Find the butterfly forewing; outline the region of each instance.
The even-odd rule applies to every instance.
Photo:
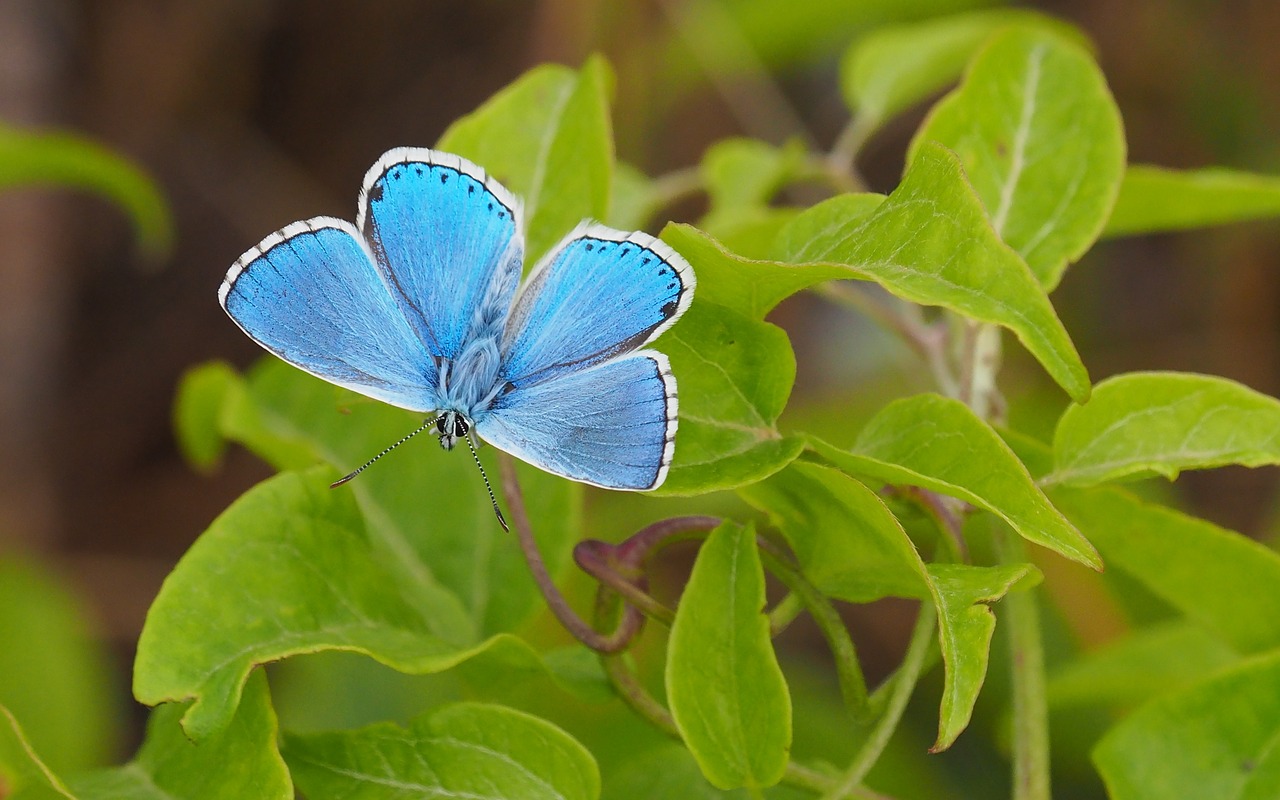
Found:
[[[387,290],[364,243],[349,222],[328,218],[318,218],[293,224],[267,237],[234,263],[220,287],[219,296],[224,309],[251,338],[282,359],[318,377],[394,405],[422,412],[436,407],[437,374],[432,361]]]
[[[517,387],[524,387],[597,364],[640,347],[660,334],[684,312],[692,298],[695,278],[687,263],[664,243],[644,233],[616,231],[599,224],[583,224],[552,250],[532,273],[513,310],[504,345],[504,378]]]
[[[522,246],[519,203],[511,194],[476,165],[457,156],[421,148],[399,148],[388,152],[369,170],[360,199],[358,225],[368,241],[382,274],[403,314],[428,350],[438,357],[456,359],[466,342],[478,307],[486,302],[505,313],[521,270]],[[505,297],[487,298],[491,286],[510,287]]]

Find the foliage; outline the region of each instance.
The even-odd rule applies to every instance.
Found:
[[[215,470],[228,441],[252,450],[279,471],[224,511],[174,569],[152,606],[137,649],[134,695],[156,710],[138,758],[120,768],[55,775],[9,713],[0,722],[0,775],[15,797],[218,796],[252,784],[253,796],[384,797],[435,793],[518,798],[939,796],[907,720],[913,696],[936,705],[932,752],[950,749],[980,714],[980,697],[1008,707],[1014,797],[1049,797],[1051,720],[1080,709],[1101,714],[1089,746],[1097,773],[1115,798],[1272,797],[1280,793],[1280,661],[1280,555],[1236,533],[1140,497],[1126,482],[1188,470],[1280,464],[1280,401],[1218,377],[1134,372],[1093,385],[1050,296],[1064,274],[1099,238],[1195,227],[1280,214],[1276,179],[1220,170],[1187,173],[1127,163],[1121,116],[1082,34],[1062,22],[1027,13],[983,11],[876,29],[850,45],[840,79],[853,118],[831,154],[740,138],[710,146],[695,177],[709,208],[695,224],[668,222],[661,236],[694,265],[699,292],[691,309],[659,342],[680,382],[680,425],[671,476],[642,516],[658,520],[618,543],[583,540],[583,488],[482,451],[482,462],[501,479],[517,540],[497,528],[482,482],[430,447],[403,447],[339,492],[327,484],[414,426],[416,419],[267,360],[243,374],[221,363],[196,367],[182,382],[174,417],[178,436],[193,465]],[[602,58],[581,67],[538,66],[447,131],[439,145],[478,161],[525,198],[530,249],[541,252],[583,216],[641,226],[674,198],[669,182],[615,160],[610,114],[613,76]],[[781,301],[806,290],[868,315],[904,340],[937,390],[897,399],[868,416],[841,447],[829,433],[781,424],[797,371],[788,333],[765,319]],[[1042,574],[1103,569],[1097,585],[1158,611],[1104,651],[1070,652],[1046,674],[1056,612]],[[1050,443],[1007,429],[998,375],[1007,330],[1071,400]],[[892,597],[921,606],[900,666],[871,688],[837,602],[862,605]],[[885,196],[862,191],[854,157],[873,131],[957,80],[917,130],[898,187]],[[394,706],[394,719],[357,717],[323,732],[276,722],[287,691],[270,691],[260,665],[281,661],[270,676],[286,684],[313,664],[310,705]],[[809,615],[832,651],[835,689],[815,704],[812,680],[774,644],[799,615]],[[697,541],[696,559],[674,609],[649,587],[649,568],[668,545]],[[825,185],[831,196],[806,208],[774,205],[778,193],[797,183]],[[744,31],[763,38],[768,3],[744,3]],[[577,617],[561,590],[577,601],[595,591],[593,625]],[[546,605],[580,643],[569,647],[540,611]],[[711,507],[730,518],[671,515]],[[786,50],[790,29],[779,32],[771,58]],[[770,603],[768,575],[786,590]]]

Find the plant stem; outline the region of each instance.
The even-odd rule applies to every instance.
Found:
[[[768,613],[770,624],[770,638],[775,638],[783,632],[798,616],[804,609],[804,605],[797,594],[789,591]]]
[[[1003,402],[996,384],[996,377],[1002,361],[1002,348],[1000,328],[994,324],[966,321],[963,345],[963,365],[958,397],[970,407],[976,415],[985,420],[992,420],[996,411],[1003,410]]]
[[[860,750],[834,788],[823,795],[823,800],[838,800],[849,797],[858,797],[855,793],[867,774],[879,758],[899,723],[920,676],[934,634],[936,615],[932,605],[925,601],[921,606],[904,659],[895,676],[893,685],[885,711],[878,721]]]
[[[849,181],[858,187],[849,191],[865,191],[865,182],[857,170],[856,161],[859,152],[874,129],[874,121],[864,115],[854,115],[839,134],[827,157],[829,168],[848,177]]]
[[[1037,594],[1033,591],[1011,593],[1004,598],[1011,657],[1013,706],[1013,800],[1047,800],[1051,797],[1050,778],[1050,745],[1043,648],[1041,638]],[[1013,531],[1001,526],[992,534],[998,561],[1003,564],[1023,563],[1027,560],[1024,543]]]
[[[815,587],[778,547],[764,537],[756,537],[764,565],[798,597],[820,628],[834,656],[842,696],[851,715],[857,720],[863,720],[867,717],[868,701],[867,688],[854,645],[842,620],[827,598]]]
[[[574,547],[574,557],[578,566],[601,583],[623,597],[629,606],[635,607],[644,614],[668,626],[674,621],[675,612],[648,594],[638,582],[643,581],[642,571],[637,568],[634,575],[619,574],[612,566],[610,556],[620,549],[606,543],[593,540],[584,540]]]
[[[687,167],[666,173],[655,178],[649,186],[649,195],[644,205],[641,223],[647,223],[656,212],[663,209],[685,197],[702,191],[704,187],[701,170],[697,167]]]
[[[511,514],[512,522],[520,547],[531,573],[547,604],[559,621],[577,639],[596,652],[609,653],[622,651],[639,632],[644,618],[633,608],[624,609],[623,616],[614,632],[609,635],[602,635],[575,612],[549,575],[532,532],[513,458],[505,453],[499,453],[499,463],[503,494]]]
[[[632,710],[668,735],[677,739],[681,738],[672,715],[662,704],[652,697],[627,666],[625,656],[619,653],[608,653],[600,652],[599,657],[604,671],[615,691]],[[596,625],[607,625],[609,617],[616,606],[618,597],[610,587],[602,584],[597,591],[595,610]]]
[[[824,298],[860,312],[889,332],[895,334],[916,353],[919,358],[927,364],[941,392],[950,396],[957,396],[959,383],[952,373],[947,354],[947,333],[944,328],[926,322],[919,306],[903,301],[897,301],[897,308],[878,300],[869,292],[844,282],[828,282],[815,287],[814,291]]]

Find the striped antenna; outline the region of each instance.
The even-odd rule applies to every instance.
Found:
[[[500,509],[490,483],[478,456],[477,449],[473,441],[470,430],[465,437],[469,448],[482,477],[486,489],[492,504],[496,517],[504,531],[509,532],[509,527]]]
[[[420,426],[393,444],[389,446],[355,470],[329,485],[331,488],[337,488],[353,479],[381,458],[399,446],[403,444],[435,423],[438,417],[434,417],[424,421]]]

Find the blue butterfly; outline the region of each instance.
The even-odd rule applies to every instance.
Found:
[[[464,440],[475,450],[474,436],[547,471],[580,482],[613,489],[650,490],[663,484],[672,461],[677,423],[677,386],[666,355],[643,347],[675,323],[691,303],[696,280],[690,264],[663,242],[641,232],[622,232],[585,220],[542,258],[521,287],[524,244],[521,201],[478,166],[456,155],[420,148],[396,148],[384,154],[365,175],[355,224],[327,216],[296,222],[265,238],[234,262],[218,291],[222,307],[253,340],[288,363],[330,382],[401,408],[433,414],[419,430],[432,426],[445,450]]]

